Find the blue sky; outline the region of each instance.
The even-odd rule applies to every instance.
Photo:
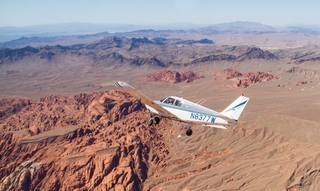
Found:
[[[309,24],[320,25],[320,0],[214,0],[0,0],[0,26],[23,26],[80,22],[108,24],[110,23],[129,24],[165,24],[181,22],[185,22],[197,24],[214,24],[237,21],[243,21],[258,22],[269,25],[304,24]]]

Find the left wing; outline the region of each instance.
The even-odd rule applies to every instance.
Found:
[[[139,99],[142,103],[151,107],[158,111],[161,115],[163,117],[169,118],[174,120],[181,121],[181,119],[167,110],[162,107],[146,96],[125,82],[118,81],[114,84],[119,87],[120,87],[129,94],[137,99]]]

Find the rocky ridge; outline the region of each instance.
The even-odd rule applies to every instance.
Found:
[[[149,115],[139,101],[120,91],[112,90],[108,92],[101,92],[71,96],[53,95],[37,100],[2,98],[0,102],[0,110],[2,114],[0,124],[0,190],[131,190],[152,190],[234,190],[241,189],[248,190],[279,189],[294,190],[298,189],[319,190],[319,168],[320,160],[318,152],[319,148],[318,139],[318,123],[304,121],[298,118],[288,116],[264,114],[259,117],[253,112],[246,113],[251,122],[231,127],[225,130],[194,126],[195,133],[191,138],[177,132],[182,131],[182,124],[162,119],[159,125],[150,128],[146,124]],[[288,121],[292,122],[291,128],[300,129],[301,139],[306,139],[300,126],[315,127],[314,131],[310,131],[309,140],[303,142],[290,138],[290,133],[282,134],[271,129],[272,124],[279,124],[279,128]],[[231,76],[241,77],[240,72],[228,70]]]
[[[22,48],[11,49],[7,48],[0,48],[0,64],[8,64],[31,59],[35,62],[40,62],[49,63],[53,62],[62,63],[71,58],[71,60],[77,59],[79,62],[83,62],[91,64],[101,63],[101,65],[106,66],[121,65],[126,64],[136,66],[140,66],[145,65],[162,67],[177,66],[187,66],[204,63],[209,63],[221,61],[236,62],[242,62],[248,60],[260,59],[273,61],[280,60],[290,63],[294,63],[299,64],[307,62],[313,63],[319,60],[319,53],[317,46],[313,47],[308,46],[294,49],[270,51],[271,50],[264,50],[256,46],[252,46],[240,45],[236,46],[224,45],[215,45],[214,42],[207,39],[197,40],[183,40],[178,38],[168,39],[160,37],[151,39],[146,37],[138,38],[131,38],[113,36],[85,44],[78,44],[67,46],[60,46],[62,45],[33,47],[29,46]]]
[[[163,136],[163,128],[171,124],[163,118],[161,125],[154,128],[146,125],[147,114],[141,103],[122,92],[113,90],[109,92],[101,92],[89,94],[81,94],[73,96],[65,96],[53,95],[37,100],[27,100],[1,99],[0,104],[1,113],[0,124],[0,145],[1,149],[0,158],[0,190],[16,189],[21,190],[91,190],[95,189],[102,190],[142,190],[143,183],[168,153],[168,145]]]
[[[23,48],[12,49],[6,48],[0,48],[0,64],[11,63],[25,59],[32,58],[34,62],[36,61],[40,62],[45,61],[49,63],[51,61],[60,62],[65,58],[69,59],[69,57],[75,59],[80,57],[91,65],[101,61],[104,65],[123,64],[129,64],[138,66],[145,65],[149,65],[163,67],[167,67],[171,65],[191,65],[199,63],[218,61],[235,61],[239,62],[250,59],[264,59],[268,60],[273,59],[278,59],[278,57],[270,52],[257,47],[239,46],[213,46],[214,42],[207,39],[197,40],[166,39],[162,38],[149,39],[145,37],[141,38],[111,37],[86,44],[79,44],[67,46],[58,45],[54,46],[32,47],[28,46]],[[193,45],[205,45],[209,51],[204,55],[201,52],[195,51],[191,57],[188,53]],[[181,48],[183,54],[174,52],[171,52],[171,49],[184,45]],[[149,55],[144,52],[149,51]],[[222,50],[224,53],[220,54]]]

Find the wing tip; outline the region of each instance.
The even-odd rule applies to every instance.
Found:
[[[116,81],[115,84],[115,86],[123,88],[133,88],[133,87],[126,83],[121,81]]]
[[[121,86],[117,80],[114,84],[116,85],[114,86],[120,87],[121,87]]]

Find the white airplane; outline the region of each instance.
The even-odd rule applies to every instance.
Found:
[[[168,118],[176,121],[183,122],[189,124],[186,133],[188,136],[192,135],[191,125],[199,124],[205,126],[216,128],[226,129],[226,127],[236,125],[240,116],[248,102],[249,98],[242,95],[239,97],[225,109],[221,112],[217,112],[201,105],[197,103],[192,102],[179,97],[171,96],[161,100],[152,100],[128,84],[127,83],[118,81],[119,82],[114,82],[116,86],[120,87],[132,96],[140,100],[146,107],[150,112],[157,116],[152,116],[148,122],[148,125],[157,124],[160,122],[161,117]]]

